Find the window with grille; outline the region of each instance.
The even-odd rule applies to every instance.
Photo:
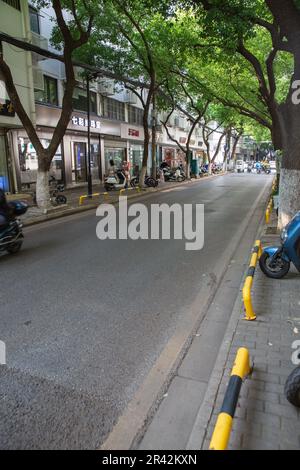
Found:
[[[87,90],[79,87],[75,87],[73,95],[73,106],[74,110],[87,112]],[[94,91],[90,91],[90,113],[95,114],[97,114],[97,95]]]
[[[138,108],[133,106],[129,106],[128,109],[128,119],[130,124],[139,125],[143,126],[143,109]]]
[[[57,80],[54,78],[44,75],[44,90],[35,90],[35,100],[39,102],[56,106],[58,106],[58,97]]]
[[[104,118],[107,118],[121,121],[125,121],[125,104],[114,99],[106,97],[102,97],[102,114]]]
[[[31,31],[37,34],[40,34],[40,30],[39,17],[38,13],[36,9],[30,6],[29,7],[30,25]]]

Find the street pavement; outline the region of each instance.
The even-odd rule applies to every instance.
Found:
[[[211,290],[215,288],[219,260],[223,258],[236,233],[244,223],[264,185],[271,185],[272,177],[263,175],[232,174],[181,186],[144,197],[143,202],[148,206],[152,203],[205,203],[205,246],[201,251],[184,251],[184,240],[143,241],[119,240],[99,241],[96,236],[97,219],[93,211],[28,228],[23,249],[17,256],[2,256],[0,260],[1,284],[1,320],[0,339],[7,344],[7,366],[0,366],[0,448],[48,448],[95,449],[99,447],[144,381],[179,326],[184,323],[191,310],[201,310],[198,294],[204,286]]]

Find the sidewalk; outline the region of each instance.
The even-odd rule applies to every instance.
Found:
[[[14,200],[16,199],[25,200],[30,204],[27,213],[21,218],[25,226],[28,226],[54,219],[82,212],[95,208],[101,203],[106,202],[114,204],[118,201],[119,195],[119,191],[113,191],[109,192],[107,197],[102,196],[96,196],[90,199],[88,198],[84,199],[83,204],[79,205],[79,198],[83,195],[87,195],[87,186],[79,187],[67,189],[63,194],[66,196],[68,201],[66,205],[55,206],[51,207],[47,214],[43,213],[38,207],[32,205],[32,191],[9,196],[7,200]],[[142,188],[139,193],[136,189],[130,189],[122,193],[122,195],[126,195],[129,199],[143,196],[155,192],[159,192],[182,185],[189,183],[200,182],[204,181],[224,175],[226,173],[218,173],[220,174],[213,175],[198,179],[193,179],[180,183],[171,182],[159,183],[158,188]],[[93,193],[101,193],[106,192],[102,183],[97,185],[93,185]]]
[[[243,383],[233,424],[229,449],[280,449],[291,450],[300,448],[300,409],[292,406],[284,397],[284,385],[287,377],[294,367],[291,361],[293,340],[300,340],[300,313],[299,274],[293,269],[282,281],[266,278],[257,266],[252,290],[254,308],[257,315],[256,321],[250,322],[243,320],[243,308],[239,295],[208,386],[208,390],[198,413],[196,421],[187,446],[188,449],[208,449],[216,420],[222,403],[237,349],[243,346],[248,347],[254,367],[252,375]],[[264,228],[261,238],[263,246],[278,243],[280,235],[276,233],[276,219],[273,212],[270,226]]]

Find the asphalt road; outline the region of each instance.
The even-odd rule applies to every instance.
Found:
[[[97,219],[94,211],[26,229],[25,245],[18,256],[1,256],[0,261],[1,287],[0,293],[1,308],[0,340],[5,341],[7,350],[7,366],[0,366],[0,448],[51,448],[94,449],[98,447],[143,381],[169,340],[176,326],[183,321],[206,277],[215,278],[214,268],[253,205],[263,186],[271,178],[263,175],[234,174],[190,184],[149,196],[142,201],[148,206],[152,203],[205,203],[205,248],[198,251],[185,251],[183,240],[113,240],[99,241],[96,236]]]

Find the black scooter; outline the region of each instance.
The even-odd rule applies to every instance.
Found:
[[[0,230],[0,252],[6,251],[12,254],[17,253],[21,249],[23,242],[24,237],[22,229],[23,225],[21,221],[17,217],[26,213],[28,206],[26,203],[18,201],[8,203],[11,208],[11,214],[7,225]]]

